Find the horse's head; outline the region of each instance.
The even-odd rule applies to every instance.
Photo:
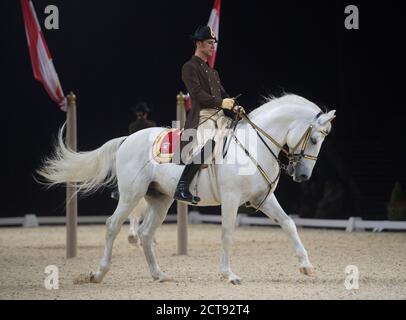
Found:
[[[288,132],[287,139],[287,144],[289,148],[289,158],[290,162],[287,169],[295,182],[303,182],[310,179],[315,164],[324,139],[329,133],[331,130],[331,122],[335,117],[335,109],[327,113],[320,113],[310,121],[296,121],[292,125]]]

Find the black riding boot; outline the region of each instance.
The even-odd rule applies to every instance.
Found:
[[[192,203],[193,204],[197,204],[200,200],[200,198],[191,194],[189,190],[189,186],[194,176],[198,171],[200,168],[202,164],[199,164],[191,163],[186,165],[179,181],[177,187],[174,197],[175,200],[178,200]]]
[[[211,155],[214,149],[215,142],[213,140],[209,140],[206,144],[194,158],[190,163],[186,165],[178,183],[177,188],[174,195],[174,199],[181,201],[189,202],[193,204],[197,204],[200,200],[200,198],[191,194],[189,190],[189,186],[195,174],[199,171],[200,167],[204,164],[205,160]],[[210,144],[212,148],[207,148]]]

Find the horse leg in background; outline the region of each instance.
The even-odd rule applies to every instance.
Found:
[[[222,276],[228,279],[228,282],[234,284],[240,284],[241,280],[238,276],[231,271],[230,264],[230,254],[231,248],[233,241],[232,237],[235,229],[236,218],[238,210],[239,204],[239,199],[233,195],[229,194],[222,196],[221,212],[222,210],[222,253],[220,265],[220,271]]]
[[[90,274],[90,282],[96,283],[100,283],[103,279],[105,275],[108,271],[110,267],[112,252],[113,244],[116,237],[121,228],[122,224],[126,221],[131,211],[145,194],[146,190],[145,189],[143,193],[138,191],[135,195],[130,196],[128,192],[124,192],[120,193],[120,197],[118,205],[113,215],[107,219],[106,224],[107,229],[106,232],[106,238],[104,254],[100,262],[97,272]]]
[[[146,198],[142,198],[137,205],[132,211],[129,218],[130,222],[130,224],[128,236],[128,242],[136,246],[138,246],[139,243],[138,230],[141,218],[144,217],[147,210],[147,203],[145,199]]]
[[[133,245],[136,246],[141,242],[139,237],[138,235],[138,231],[140,224],[141,220],[143,220],[146,215],[148,208],[148,204],[145,199],[146,198],[142,198],[138,204],[133,210],[130,215],[129,220],[130,220],[130,224],[128,236],[128,242]],[[157,244],[156,238],[154,236],[153,241],[153,245]]]
[[[130,215],[129,219],[130,221],[130,225],[128,235],[128,241],[129,243],[135,245],[133,246],[138,246],[139,242],[139,238],[137,233],[138,231],[140,219],[138,212],[133,212],[137,209],[134,209]]]
[[[161,195],[154,197],[147,197],[148,209],[144,218],[144,220],[138,230],[138,235],[140,239],[150,272],[154,280],[158,280],[162,282],[170,280],[161,270],[157,262],[153,246],[153,241],[155,232],[165,219],[168,210],[174,200],[173,198],[165,195]]]
[[[278,222],[282,228],[292,241],[294,245],[296,255],[299,260],[299,264],[300,272],[308,276],[315,276],[315,272],[313,267],[309,260],[307,252],[303,245],[297,232],[296,226],[294,222],[284,211],[281,207],[276,198],[274,194],[271,194],[264,203],[262,207],[261,206],[261,211],[266,214],[270,218],[276,220],[277,224]]]

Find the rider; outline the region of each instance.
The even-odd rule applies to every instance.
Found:
[[[157,125],[155,121],[147,119],[148,115],[151,111],[146,102],[140,101],[138,101],[135,106],[136,107],[131,107],[131,110],[136,117],[136,120],[132,121],[129,125],[129,131],[128,129],[129,135],[130,135],[140,130],[152,127],[156,127]],[[114,200],[119,200],[119,193],[118,189],[115,189],[111,194],[111,198],[116,199]]]
[[[195,47],[195,52],[191,59],[182,66],[182,79],[191,97],[191,108],[187,115],[184,129],[197,129],[197,147],[195,145],[193,159],[188,160],[183,172],[178,183],[174,198],[178,200],[189,202],[196,205],[200,198],[192,195],[189,190],[189,186],[194,176],[203,164],[203,162],[208,163],[208,159],[213,155],[215,140],[218,144],[219,136],[229,123],[230,119],[225,116],[223,109],[233,110],[235,105],[234,99],[230,98],[221,84],[218,72],[207,64],[208,59],[212,56],[215,48],[214,45],[217,40],[213,31],[207,26],[199,26],[195,33],[189,37],[194,41]],[[206,146],[211,146],[211,148],[206,148]]]

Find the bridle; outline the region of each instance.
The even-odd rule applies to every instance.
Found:
[[[279,143],[271,136],[264,130],[259,127],[249,119],[245,112],[240,112],[240,116],[248,122],[253,128],[256,132],[260,139],[264,144],[276,160],[278,164],[279,168],[278,174],[274,180],[271,180],[264,170],[258,163],[250,154],[237,138],[234,134],[234,137],[238,145],[243,148],[248,157],[252,160],[261,174],[265,179],[268,183],[269,187],[268,193],[257,208],[255,212],[259,211],[260,208],[270,194],[273,187],[276,182],[279,178],[282,170],[287,172],[289,166],[293,166],[297,164],[300,160],[305,159],[315,161],[317,161],[318,157],[304,153],[314,127],[311,123],[297,143],[294,148],[290,151],[283,146]],[[289,160],[289,165],[284,164],[279,160],[277,156],[268,145],[260,134],[260,133],[264,136],[269,140],[283,152]],[[325,138],[328,134],[328,131],[320,130],[319,131]],[[316,119],[318,119],[323,113],[321,112],[317,114]],[[300,152],[295,152],[300,148]]]
[[[317,161],[318,157],[311,155],[305,153],[305,150],[308,144],[314,125],[311,123],[297,143],[294,148],[289,151],[265,131],[259,127],[249,119],[247,115],[243,113],[241,115],[254,129],[257,133],[259,132],[269,140],[275,145],[284,153],[291,163],[295,163],[299,162],[303,158],[309,160]],[[325,138],[328,134],[328,132],[323,130],[318,130]],[[318,119],[323,113],[321,112],[317,114],[316,119]],[[300,151],[298,154],[296,151],[300,146]],[[265,140],[261,139],[265,145]],[[275,154],[272,152],[273,156]]]

